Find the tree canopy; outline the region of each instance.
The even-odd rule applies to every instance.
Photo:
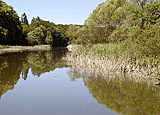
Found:
[[[19,17],[15,10],[14,10],[12,6],[8,6],[5,2],[0,1],[0,43],[2,45],[28,45],[47,44],[51,45],[54,47],[63,47],[67,45],[68,45],[69,38],[67,37],[66,32],[69,27],[69,25],[64,25],[60,24],[56,25],[52,22],[42,20],[38,15],[37,18],[32,17],[34,18],[31,20],[31,24],[28,23],[28,21],[26,13],[23,13],[21,16],[21,20],[20,22]]]
[[[158,0],[108,0],[104,2],[100,4],[99,4],[97,8],[93,10],[93,11],[85,22],[84,25],[83,29],[81,28],[69,36],[71,36],[75,38],[80,39],[79,41],[84,41],[88,42],[87,44],[105,43],[114,42],[120,42],[130,38],[136,39],[138,37],[134,36],[130,36],[136,34],[135,28],[140,30],[136,32],[141,32],[149,28],[154,28],[152,27],[159,23],[160,15],[160,4]],[[83,35],[85,34],[85,30],[87,35]],[[75,33],[76,33],[77,36],[75,37]],[[68,29],[72,29],[74,28],[70,28]],[[69,30],[67,31],[71,31],[73,30]],[[77,35],[81,34],[81,36]],[[83,44],[83,42],[80,43]],[[82,30],[84,31],[79,31]]]
[[[93,11],[85,22],[82,28],[70,27],[66,33],[73,32],[68,35],[71,39],[71,43],[86,45],[91,45],[100,43],[105,44],[112,43],[117,44],[121,44],[121,50],[127,51],[127,55],[131,55],[135,54],[135,52],[139,51],[136,55],[143,57],[149,56],[150,57],[155,57],[159,55],[160,53],[160,33],[160,1],[158,0],[108,0],[104,2],[100,4],[99,4],[97,8],[93,10]]]
[[[65,25],[59,24],[57,25],[52,22],[42,20],[39,16],[31,20],[31,24],[28,24],[27,16],[24,12],[21,17],[21,23],[19,17],[13,9],[13,7],[9,6],[4,2],[0,1],[1,8],[0,9],[0,37],[1,41],[0,44],[7,44],[12,43],[23,45],[49,44],[55,47],[64,46],[68,45],[68,43],[72,43],[86,45],[91,45],[99,43],[122,43],[126,44],[130,43],[143,51],[141,53],[145,55],[150,55],[155,56],[160,52],[156,49],[160,49],[159,45],[160,43],[159,39],[160,23],[160,0],[107,0],[100,4],[99,4],[97,8],[93,10],[89,17],[85,20],[84,25]],[[128,49],[127,45],[124,45],[123,49]]]
[[[67,31],[69,25],[61,25],[63,24],[55,25],[55,24],[48,21],[45,21],[41,19],[38,17],[33,19],[35,20],[33,21],[32,22],[29,26],[24,25],[23,28],[26,28],[24,32],[24,33],[28,33],[26,34],[26,38],[31,45],[40,44],[49,44],[53,46],[54,47],[63,47],[67,45],[68,43],[68,39],[66,35],[66,31]]]
[[[26,24],[27,26],[28,24],[28,20],[26,14],[25,13],[21,15],[21,22]]]
[[[21,37],[22,33],[21,21],[20,23],[19,17],[15,10],[14,10],[12,6],[8,6],[5,2],[1,1],[0,2],[0,44],[8,44],[13,45],[14,43],[19,44],[21,44],[21,39],[22,41]]]

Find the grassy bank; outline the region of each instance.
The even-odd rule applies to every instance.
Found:
[[[124,44],[97,44],[90,47],[88,46],[83,47],[81,46],[74,51],[67,55],[68,64],[72,65],[76,68],[79,68],[88,72],[90,72],[96,74],[103,74],[104,76],[108,74],[126,74],[132,78],[136,79],[138,81],[146,80],[155,79],[155,77],[159,77],[160,69],[158,58],[147,57],[137,54],[141,52],[137,51],[134,51],[134,48],[132,51],[124,50],[122,46]]]

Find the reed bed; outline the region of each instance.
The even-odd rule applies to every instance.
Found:
[[[67,64],[72,66],[74,68],[78,68],[81,72],[84,71],[88,72],[95,75],[110,76],[113,78],[117,78],[117,75],[123,77],[124,75],[130,78],[135,80],[137,82],[148,81],[152,81],[157,83],[159,81],[155,79],[158,77],[159,77],[160,70],[160,66],[158,65],[158,61],[154,60],[150,61],[145,59],[134,60],[130,58],[126,58],[122,56],[118,55],[113,55],[114,50],[111,51],[99,50],[90,49],[79,47],[76,51],[72,51],[72,52],[67,54],[66,59],[67,57]],[[102,52],[100,53],[94,53],[96,52]],[[105,53],[105,55],[101,55]]]

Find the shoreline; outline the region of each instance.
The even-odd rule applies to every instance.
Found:
[[[66,58],[67,64],[71,66],[73,68],[78,69],[82,72],[84,71],[88,73],[88,72],[97,76],[98,75],[100,74],[105,77],[110,76],[111,79],[115,78],[117,75],[122,77],[124,75],[137,82],[144,82],[142,81],[149,82],[155,85],[155,84],[159,84],[159,83],[158,79],[156,79],[159,72],[160,72],[158,68],[154,67],[141,67],[137,64],[139,63],[133,64],[132,64],[127,60],[123,58],[122,57],[117,59],[111,58],[108,59],[107,57],[103,56],[96,56],[93,54],[89,54],[84,52],[80,54],[76,53],[76,49],[78,48],[71,47],[69,48],[74,48],[69,50],[72,51],[68,54],[67,54]]]
[[[10,46],[7,48],[0,49],[0,54],[7,53],[16,52],[20,52],[30,50],[51,50],[51,46],[49,45],[37,45],[33,46]]]
[[[71,44],[66,47],[68,50],[68,51],[73,52],[71,51],[76,51],[76,49],[81,45],[77,45]]]
[[[32,46],[9,46],[2,48],[0,48],[0,55],[2,53],[15,52],[19,52],[29,50],[50,50],[53,48],[49,45],[36,45]],[[76,50],[78,45],[69,45],[65,47],[62,48],[67,48],[69,52],[70,51],[75,51]],[[59,46],[58,48],[60,48]]]

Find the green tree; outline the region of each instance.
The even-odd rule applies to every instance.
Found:
[[[79,28],[76,33],[77,35],[77,40],[76,38],[75,43],[85,45],[92,45],[93,41],[91,37],[90,39],[89,33],[89,29],[85,27],[81,27],[83,28]]]
[[[70,44],[75,43],[76,43],[76,39],[78,38],[77,33],[77,32],[80,28],[80,26],[74,25],[70,24],[72,25],[69,25],[69,27],[66,32],[66,36],[68,37],[70,42],[69,41]],[[80,39],[81,39],[81,38],[80,37]]]
[[[21,15],[21,22],[26,24],[27,26],[28,24],[28,22],[26,14],[25,13]]]
[[[0,44],[8,44],[12,45],[17,44],[17,45],[21,43],[22,37],[21,39],[22,32],[21,23],[19,19],[19,17],[16,12],[13,8],[12,6],[8,6],[5,2],[1,1],[0,2]]]
[[[27,40],[28,40],[30,44],[34,45],[35,44],[42,44],[43,39],[45,35],[44,34],[42,30],[40,29],[42,28],[38,28],[34,29],[34,30],[29,32],[28,35]]]
[[[127,36],[129,39],[125,42],[126,44],[124,45],[126,49],[126,46],[130,40],[131,43],[132,41],[129,53],[132,55],[136,53],[133,52],[136,50],[140,52],[137,54],[141,57],[147,57],[145,56],[153,57],[157,57],[159,54],[159,48],[160,50],[159,41],[159,30],[160,28],[159,23],[160,15],[159,17],[160,7],[160,3],[155,1],[144,0],[138,2],[134,1],[135,4],[131,4],[132,7],[132,5],[135,7],[131,8],[130,14],[127,18],[124,28],[128,28],[127,31]],[[135,50],[131,50],[132,46],[136,46],[135,49]]]
[[[45,42],[49,44],[52,44],[53,40],[53,39],[52,35],[50,31],[47,31],[47,35],[45,39]]]
[[[31,23],[32,23],[37,20],[38,21],[42,21],[38,15],[37,18],[35,18],[33,17],[31,21]]]
[[[130,22],[133,21],[131,22],[136,24],[135,25],[140,27],[141,29],[145,29],[145,27],[144,26],[147,21],[152,22],[150,23],[155,23],[155,22],[159,17],[159,4],[158,0],[130,0],[131,4],[130,2],[130,8],[131,6],[130,12],[132,15],[130,19],[131,19]]]
[[[89,30],[89,35],[93,42],[94,43],[106,43],[110,42],[109,37],[116,28],[123,25],[125,18],[126,20],[127,12],[127,7],[126,9],[127,4],[127,0],[107,0],[106,2],[99,4],[97,8],[94,10],[93,11],[89,18],[85,21],[85,25]]]

